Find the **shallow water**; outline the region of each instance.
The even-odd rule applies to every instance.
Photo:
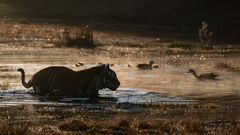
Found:
[[[75,70],[80,70],[96,66],[98,62],[114,64],[111,68],[116,72],[121,83],[120,88],[115,92],[105,90],[99,92],[101,98],[114,98],[117,103],[127,102],[136,103],[188,103],[193,101],[187,99],[203,97],[216,96],[235,95],[240,93],[240,82],[239,84],[240,76],[240,72],[233,72],[215,68],[217,63],[221,63],[228,62],[237,67],[240,67],[240,57],[218,57],[210,58],[179,56],[175,57],[171,56],[161,57],[150,57],[152,58],[145,57],[141,58],[131,57],[121,57],[119,58],[103,56],[82,56],[82,50],[67,48],[62,49],[57,48],[47,49],[18,47],[16,48],[7,48],[3,51],[0,52],[0,74],[1,78],[0,82],[3,86],[6,82],[7,86],[1,93],[6,93],[1,96],[1,105],[21,103],[39,103],[39,101],[33,97],[30,98],[26,90],[22,85],[20,79],[20,73],[15,70],[18,68],[24,68],[27,76],[26,81],[35,73],[41,69],[50,66],[65,66]],[[197,74],[209,72],[215,72],[220,75],[217,80],[209,80],[199,81],[193,78],[193,76],[186,72],[191,68],[196,70]],[[159,66],[159,68],[151,70],[140,70],[136,68],[136,64],[141,63],[147,63],[150,59],[154,60]],[[80,67],[75,67],[75,64],[80,61],[85,65]],[[13,95],[20,92],[19,96],[21,100],[15,102],[16,96]],[[15,91],[10,93],[7,91]],[[26,101],[22,101],[26,97]],[[46,104],[49,102],[45,102],[42,104]]]
[[[100,93],[100,97],[111,97],[115,98],[117,103],[132,103],[139,104],[143,103],[156,104],[162,103],[167,104],[186,104],[193,103],[196,101],[194,100],[187,100],[179,97],[175,97],[167,96],[166,95],[152,92],[147,92],[143,90],[140,90],[128,88],[121,88],[115,92],[107,90],[103,90],[98,93]]]
[[[114,99],[113,102],[119,103],[123,103],[127,102],[132,103],[146,103],[157,104],[161,103],[168,104],[183,104],[194,103],[194,100],[189,100],[189,98],[212,96],[219,96],[235,94],[239,94],[239,89],[240,85],[238,82],[240,78],[240,75],[232,73],[226,72],[222,72],[217,80],[211,80],[199,81],[193,78],[191,74],[186,73],[188,69],[181,67],[167,66],[169,67],[161,67],[157,69],[149,70],[139,70],[135,67],[129,67],[125,64],[116,64],[112,69],[116,71],[120,80],[121,84],[120,88],[116,91],[104,90],[99,91],[99,97],[104,98],[110,100]],[[17,105],[26,104],[59,104],[57,105],[73,104],[74,105],[84,103],[89,100],[85,99],[74,99],[64,98],[60,100],[56,103],[51,101],[45,100],[39,100],[45,98],[40,98],[35,95],[29,94],[27,90],[22,86],[20,79],[20,73],[15,71],[19,67],[24,68],[28,77],[27,80],[33,74],[42,68],[50,66],[50,64],[5,64],[6,67],[11,67],[11,75],[16,77],[9,80],[10,85],[8,90],[1,91],[0,96],[1,106]],[[71,68],[75,70],[83,69],[91,67],[97,64],[87,64],[81,67],[75,67],[72,63],[71,65],[65,64],[64,66]]]
[[[32,90],[28,91],[22,90],[11,90],[1,91],[0,94],[0,107],[13,106],[15,106],[27,104],[50,105],[79,105],[88,103],[92,103],[95,104],[103,102],[110,101],[114,103],[128,103],[143,104],[141,103],[157,104],[161,103],[168,104],[186,104],[193,103],[196,101],[194,100],[185,100],[181,98],[175,97],[170,97],[155,93],[140,91],[135,90],[130,88],[120,88],[119,90],[115,91],[105,90],[101,90],[99,93],[99,100],[97,101],[92,101],[88,98],[80,98],[62,97],[58,97],[54,99],[51,99],[47,97],[35,95]]]

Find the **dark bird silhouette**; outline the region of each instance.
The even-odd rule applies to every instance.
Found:
[[[155,62],[151,60],[149,63],[150,64],[143,63],[145,64],[138,64],[136,67],[139,69],[152,69],[152,66],[154,63]]]
[[[199,75],[197,75],[195,71],[193,69],[189,69],[188,73],[192,73],[195,78],[199,80],[203,80],[207,79],[211,80],[215,80],[218,75],[214,73],[206,73]]]
[[[84,65],[85,64],[81,62],[77,62],[79,63],[75,64],[76,67],[79,67]]]
[[[155,64],[154,65],[153,63],[152,68],[159,68],[159,65]]]
[[[115,66],[113,65],[115,64],[110,64],[111,67]]]

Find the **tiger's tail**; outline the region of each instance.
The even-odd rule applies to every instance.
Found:
[[[31,81],[27,82],[29,83],[25,82],[25,71],[21,68],[20,67],[17,71],[21,72],[21,78],[22,84],[25,88],[29,88],[33,86],[32,85]]]

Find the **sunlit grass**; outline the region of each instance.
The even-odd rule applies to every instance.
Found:
[[[91,27],[89,26],[76,26],[56,25],[45,23],[36,23],[25,21],[23,21],[19,20],[21,21],[6,22],[2,22],[0,25],[1,32],[0,30],[1,41],[5,43],[11,43],[16,42],[24,44],[33,42],[39,42],[49,44],[41,46],[44,48],[51,48],[53,43],[56,47],[73,47],[71,46],[80,47],[94,47],[93,36],[93,30],[89,28]]]
[[[65,47],[73,47],[71,46],[86,48],[94,48],[95,46],[94,47],[93,34],[93,30],[88,26],[87,26],[80,28],[76,29],[72,29],[66,28],[61,30],[59,38],[59,40],[56,44],[56,46]]]

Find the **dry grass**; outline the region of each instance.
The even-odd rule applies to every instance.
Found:
[[[72,29],[68,28],[62,29],[60,35],[59,39],[60,39],[56,44],[57,46],[64,47],[69,47],[74,46],[82,48],[92,48],[94,47],[93,36],[93,30],[88,26],[83,27],[78,29]]]
[[[10,22],[12,21],[8,22],[1,22],[0,25],[0,37],[1,35],[0,41],[4,43],[18,42],[19,43],[23,42],[24,43],[33,43],[35,42],[48,44],[47,46],[43,46],[43,48],[47,48],[52,47],[52,43],[53,44],[57,47],[71,47],[73,46],[86,48],[90,48],[94,47],[93,36],[93,30],[88,26],[80,27],[82,26],[73,27],[75,26],[67,27],[69,26],[60,25],[56,25],[45,23],[22,23],[22,21],[16,21]]]
[[[30,124],[28,123],[23,122],[19,123],[12,123],[2,124],[1,122],[0,129],[0,134],[3,135],[28,135],[29,133],[29,128]]]
[[[60,130],[69,131],[76,131],[74,132],[78,131],[82,131],[83,132],[89,129],[88,125],[82,121],[74,120],[73,120],[70,122],[61,124],[59,127]]]
[[[133,121],[124,118],[122,119],[101,120],[95,121],[89,123],[89,120],[75,120],[68,122],[66,122],[58,127],[62,130],[81,133],[86,134],[118,134],[127,135],[132,134],[130,135],[159,134],[183,134],[181,135],[190,134],[211,134],[209,135],[219,134],[223,133],[232,135],[238,133],[239,121],[223,121],[219,120],[215,121],[206,121],[206,122],[199,120],[174,120],[164,119],[158,120],[150,118],[149,119],[136,117]]]
[[[209,26],[208,23],[203,21],[201,26],[198,30],[198,34],[200,42],[204,44],[209,45],[213,42],[212,41],[213,32],[210,32],[208,26]]]
[[[103,135],[108,134],[131,135],[160,134],[178,134],[183,135],[194,134],[207,134],[211,135],[220,134],[228,134],[232,135],[239,134],[240,121],[232,114],[237,113],[235,107],[222,105],[208,104],[184,105],[135,105],[128,104],[130,105],[118,105],[120,106],[110,105],[106,108],[87,108],[88,105],[72,106],[58,106],[52,105],[48,106],[44,105],[33,105],[31,117],[27,116],[27,112],[20,111],[22,107],[13,107],[5,108],[0,110],[0,133],[9,134],[30,134],[28,135],[37,134],[59,135],[68,134],[87,134],[85,135],[96,134]],[[144,109],[140,112],[125,111],[129,109]],[[23,121],[28,121],[29,124],[23,124]],[[225,113],[227,108],[229,114]],[[11,114],[8,110],[12,110]],[[8,111],[7,115],[3,115]],[[10,129],[7,131],[4,129]]]
[[[77,132],[85,134],[97,134],[95,133],[102,134],[132,134],[132,131],[128,120],[124,119],[120,119],[102,120],[92,121],[85,119],[79,119],[81,120],[74,119],[69,122],[65,122],[59,125],[59,129],[65,131]]]
[[[107,134],[130,135],[134,135],[157,134],[172,134],[187,135],[191,134],[195,135],[202,134],[207,134],[211,135],[220,134],[236,135],[240,133],[240,125],[239,121],[230,121],[218,120],[214,121],[188,120],[174,120],[164,119],[158,120],[150,118],[150,119],[136,117],[133,121],[125,119],[117,120],[113,119],[109,120],[98,120],[92,121],[85,119],[76,119],[69,121],[61,122],[57,128],[61,131],[56,130],[52,130],[49,126],[43,126],[39,130],[41,129],[41,133],[52,135],[60,134],[58,135],[67,134],[87,134],[85,135],[96,134],[103,135]],[[40,132],[33,131],[34,127],[27,123],[10,123],[6,124],[0,124],[0,135],[27,135],[40,134]]]

